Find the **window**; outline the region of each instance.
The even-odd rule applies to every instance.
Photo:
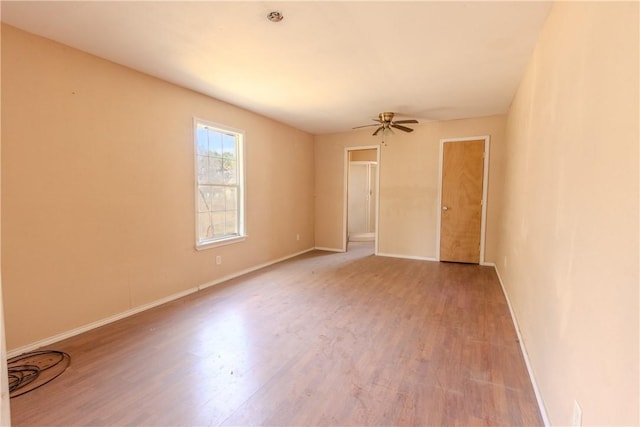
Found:
[[[243,132],[212,124],[196,119],[195,124],[196,166],[196,248],[201,249],[239,240],[244,238],[243,134]]]

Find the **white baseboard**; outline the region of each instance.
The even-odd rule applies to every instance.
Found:
[[[223,282],[240,276],[303,254],[313,250],[315,248],[310,248],[305,250],[243,270],[239,272],[224,277],[180,292],[108,317],[38,341],[12,350],[7,353],[7,358],[11,358],[55,343],[63,340],[131,316],[141,312],[175,300]]]
[[[342,249],[333,248],[323,247],[315,247],[314,249],[316,250],[334,252],[346,252]]]
[[[367,232],[369,233],[353,233],[349,235],[347,240],[350,242],[366,242],[375,241],[376,234],[372,232]]]
[[[241,276],[269,266],[286,260],[306,253],[314,250],[314,248],[310,248],[275,260],[274,260],[263,263],[249,268],[223,277],[197,286],[198,290],[202,290],[216,285]]]
[[[171,301],[178,299],[198,291],[197,286],[186,290],[134,308],[82,326],[73,329],[35,342],[12,350],[7,353],[7,358],[10,358],[63,340],[97,328],[133,315]]]
[[[376,255],[380,256],[396,258],[407,259],[415,260],[430,261],[437,261],[436,258],[431,257],[409,256],[407,255],[395,254],[378,252]]]
[[[497,276],[506,300],[517,335],[521,350],[534,391],[540,412],[545,426],[550,426],[550,424],[544,403],[538,386],[535,377],[521,332],[506,289],[502,280],[498,269],[495,263],[484,263],[481,265],[493,266]]]

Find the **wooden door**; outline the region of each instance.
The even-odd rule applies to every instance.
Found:
[[[442,192],[441,205],[440,260],[465,263],[480,263],[480,251],[483,187],[484,161],[485,140],[474,140],[472,141],[459,141],[447,142],[443,144]]]

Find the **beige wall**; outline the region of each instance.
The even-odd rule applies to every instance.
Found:
[[[381,149],[380,172],[379,253],[411,257],[436,258],[438,174],[440,139],[490,135],[492,148],[504,144],[505,116],[492,116],[483,118],[437,122],[428,122],[413,126],[415,131],[409,134],[397,131]],[[369,130],[315,136],[316,221],[315,226],[316,246],[341,250],[343,243],[343,211],[344,165],[345,147],[353,147],[379,144],[380,139],[371,135]],[[487,231],[496,228],[496,213],[491,205],[501,196],[493,191],[494,181],[500,177],[503,169],[499,155],[495,157],[490,154]],[[495,235],[487,235],[485,260],[492,261],[495,250]]]
[[[257,115],[8,26],[2,26],[2,268],[8,349],[14,349],[217,279],[313,247],[313,176],[313,136]],[[194,248],[194,181],[193,116],[245,130],[246,134],[247,237],[245,242],[197,252]],[[216,266],[215,256],[222,255],[222,265]]]
[[[1,272],[0,275],[0,371],[0,425],[5,426],[9,426],[11,423],[10,410],[10,400],[8,382],[8,375],[6,359],[6,355],[7,351],[6,347],[4,319],[4,307],[2,293],[2,285]],[[0,121],[0,143],[1,141],[1,119]],[[0,67],[0,82],[1,80],[1,65]],[[0,33],[0,47],[1,45],[1,31]],[[1,84],[0,86],[0,100],[1,98]],[[0,102],[0,118],[1,116],[1,104]],[[1,205],[1,196],[0,198],[0,207]],[[0,236],[1,234],[1,226],[0,228]]]
[[[550,420],[553,425],[571,425],[574,399],[582,406],[584,425],[639,425],[639,279],[638,272],[639,174],[638,3],[561,3],[554,5],[508,115],[507,143],[498,148],[506,161],[502,204],[497,210],[500,214],[496,259],[499,271],[511,300]]]

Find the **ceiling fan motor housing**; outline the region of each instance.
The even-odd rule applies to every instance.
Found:
[[[380,121],[387,123],[391,122],[393,120],[394,114],[393,112],[382,112],[384,113],[380,113],[379,116]]]

